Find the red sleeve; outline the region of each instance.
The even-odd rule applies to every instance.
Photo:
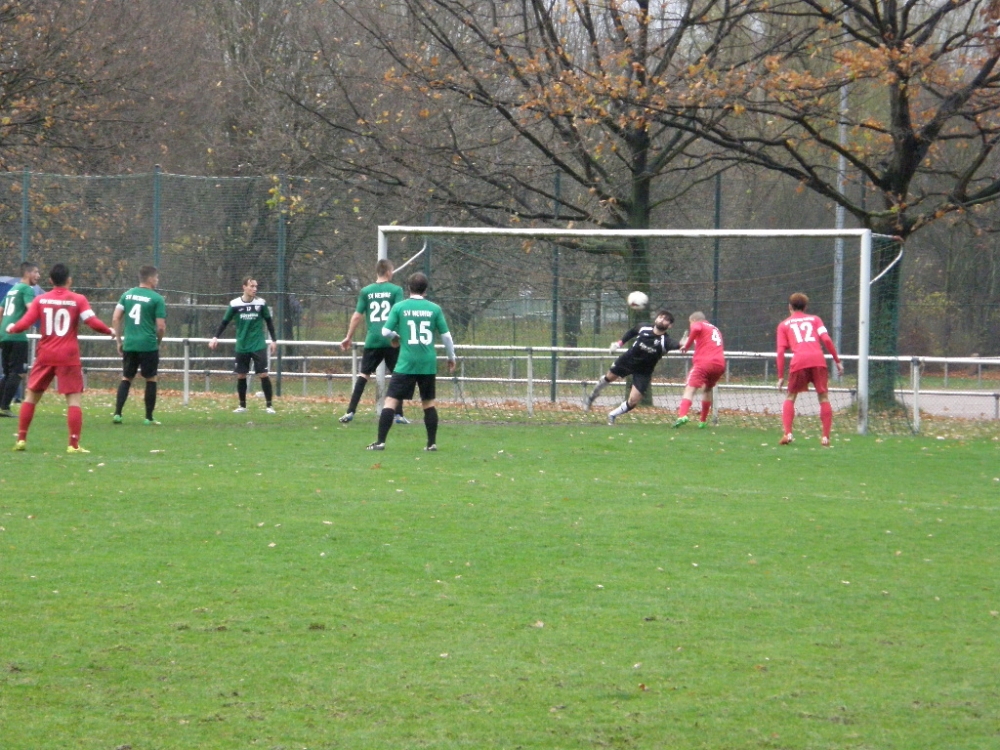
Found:
[[[702,325],[701,321],[696,321],[690,325],[688,332],[688,338],[685,346],[680,349],[681,351],[686,353],[695,343],[697,337],[701,330]]]
[[[92,315],[84,320],[85,324],[92,329],[102,334],[112,335],[113,331],[95,315]]]
[[[36,297],[29,305],[24,315],[21,319],[16,322],[11,330],[12,333],[17,333],[24,332],[34,324],[39,318],[40,313]]]
[[[833,341],[827,333],[820,334],[820,340],[833,359],[835,363],[840,363],[840,359]]]
[[[785,331],[783,326],[779,324],[777,331],[777,375],[779,380],[783,377],[785,364],[785,352],[788,348]]]

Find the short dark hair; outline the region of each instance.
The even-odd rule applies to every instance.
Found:
[[[61,263],[57,263],[50,269],[49,278],[55,286],[65,286],[70,278],[70,268],[65,264]]]
[[[429,284],[427,276],[421,272],[415,272],[409,276],[407,283],[409,291],[413,294],[422,295],[426,292]]]
[[[155,266],[149,265],[144,265],[139,270],[139,275],[140,283],[145,282],[158,274],[158,270]]]
[[[672,313],[668,310],[664,308],[659,308],[656,312],[654,316],[654,320],[662,316],[666,317],[671,325],[674,323],[674,317]]]
[[[792,294],[789,299],[789,304],[793,310],[799,311],[803,311],[808,307],[809,299],[806,294],[799,292]]]
[[[250,281],[257,281],[257,280],[256,276],[244,276],[242,282],[242,286],[246,286]]]
[[[383,276],[390,275],[394,269],[394,266],[391,260],[385,258],[378,261],[376,265],[376,275],[380,277]]]
[[[20,272],[20,276],[23,278],[26,274],[38,268],[36,263],[26,261],[21,263],[19,268]]]

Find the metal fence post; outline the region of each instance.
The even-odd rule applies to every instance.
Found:
[[[191,363],[190,356],[190,341],[186,337],[183,341],[183,395],[182,402],[184,406],[189,406],[190,388],[190,367]]]
[[[527,410],[529,417],[533,415],[533,348],[528,346],[527,351],[526,373],[527,381],[527,391],[526,395],[527,403]]]
[[[913,393],[913,432],[918,435],[920,431],[920,407],[919,403],[920,379],[920,360],[915,357],[911,359],[911,385]]]

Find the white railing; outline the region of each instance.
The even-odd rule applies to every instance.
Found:
[[[508,404],[519,404],[530,417],[538,405],[547,402],[579,403],[614,360],[616,354],[599,348],[458,345],[458,366],[453,376],[438,378],[445,392],[450,382],[454,398],[466,401],[485,398],[471,393],[489,393]],[[945,358],[941,357],[871,357],[872,362],[895,361],[900,370],[895,391],[897,400],[907,406],[914,431],[919,431],[921,415],[1000,420],[1000,357]],[[287,391],[289,384],[301,382],[302,395],[316,395],[316,382],[325,383],[324,395],[334,397],[339,383],[345,383],[345,396],[358,372],[363,347],[358,343],[347,352],[340,352],[339,341],[280,341],[280,357],[272,357],[270,372]],[[727,373],[719,385],[716,400],[721,408],[779,414],[783,395],[775,389],[774,352],[727,352]],[[213,379],[232,377],[232,356],[207,349],[208,338],[165,338],[163,351],[180,349],[179,355],[161,355],[161,375],[180,377],[183,403],[188,404],[193,390],[211,390]],[[661,364],[653,384],[654,405],[673,409],[680,399],[691,358],[672,351]],[[106,336],[81,335],[80,340],[108,342],[108,355],[84,357],[85,373],[119,373],[121,362]],[[849,376],[841,382],[831,379],[831,394],[836,410],[857,404],[856,380]],[[938,386],[927,388],[923,375],[928,368],[942,371]],[[565,364],[572,359],[580,375],[565,376]],[[812,399],[799,403],[799,413],[810,413]],[[842,356],[849,369],[858,358]],[[955,374],[958,368],[966,371],[964,378]],[[221,343],[232,346],[234,339],[223,339]]]

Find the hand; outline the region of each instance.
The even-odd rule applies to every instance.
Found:
[[[622,343],[620,340],[611,344],[609,348],[609,352],[613,353],[618,349],[621,347]]]
[[[272,341],[269,344],[269,353],[272,355],[276,354],[277,346],[276,342]]]
[[[6,332],[10,333],[14,325],[14,323],[10,323],[6,328]]]
[[[352,343],[350,337],[344,339],[340,342],[340,346],[343,351],[348,351]]]
[[[395,337],[390,339],[390,346],[393,348],[399,348],[400,346],[400,339],[399,337]]]
[[[689,331],[686,330],[682,335],[678,343],[681,351],[686,351],[686,348],[689,336]]]
[[[781,377],[778,381],[776,386],[778,390],[784,390],[785,386],[785,377]]]
[[[842,362],[838,362],[837,361],[836,366],[839,376],[843,377],[844,373],[844,367]]]
[[[215,350],[217,348],[218,344],[218,339],[214,337],[213,338],[208,344],[208,345],[211,350]]]
[[[449,373],[453,373],[455,371],[456,367],[456,361],[454,360],[449,360],[447,364],[447,366]]]

